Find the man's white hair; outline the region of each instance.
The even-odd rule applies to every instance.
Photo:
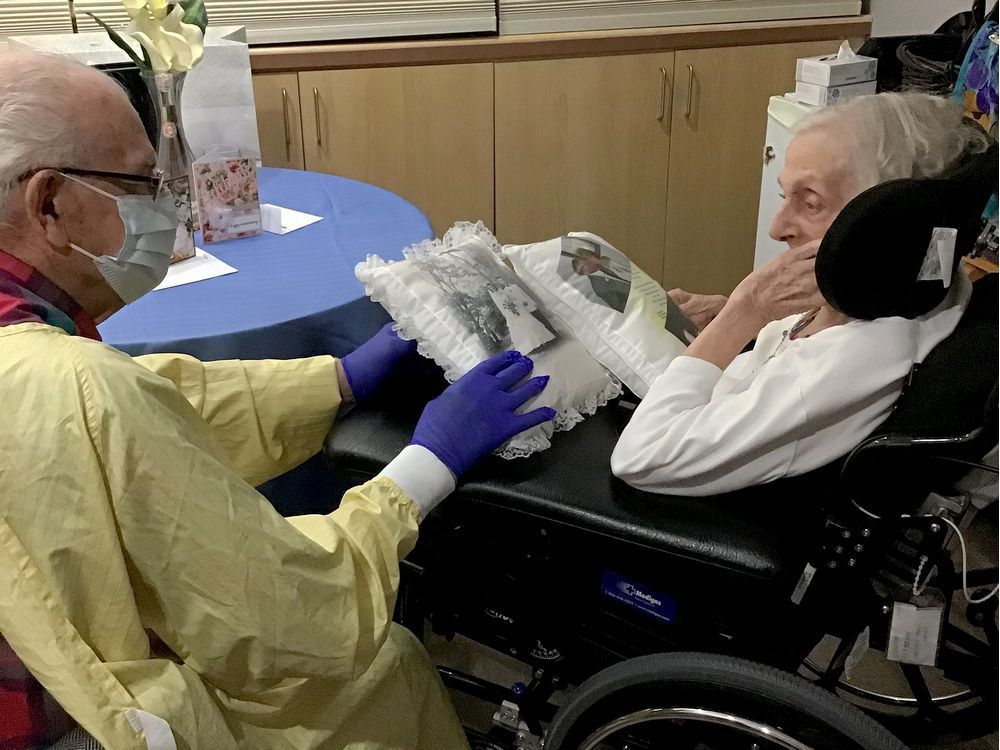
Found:
[[[861,96],[804,117],[794,129],[796,135],[829,129],[842,136],[849,151],[850,164],[860,192],[888,180],[916,177],[936,177],[946,172],[964,156],[984,150],[989,144],[989,137],[975,125],[964,120],[962,105],[938,96],[913,92]]]
[[[41,167],[74,166],[79,160],[80,152],[88,145],[81,142],[77,120],[78,113],[70,104],[74,95],[79,96],[80,74],[96,72],[82,64],[65,57],[35,53],[0,53],[0,224],[6,218],[10,197],[19,177],[26,172]]]

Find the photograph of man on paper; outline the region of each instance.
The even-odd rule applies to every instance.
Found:
[[[559,334],[542,311],[542,304],[511,270],[495,257],[489,249],[477,243],[468,243],[448,252],[419,256],[412,259],[437,287],[445,293],[451,310],[470,332],[478,337],[488,356],[511,348],[529,354],[560,340]]]
[[[632,268],[629,259],[613,248],[584,237],[562,237],[562,250],[557,272],[561,278],[574,286],[590,301],[624,313],[632,285]]]
[[[634,291],[638,297],[635,304],[664,320],[664,328],[687,347],[698,333],[697,328],[657,283],[641,272],[635,274],[628,258],[613,247],[585,237],[568,236],[562,238],[561,255],[557,269],[559,276],[578,290],[591,302],[624,314],[630,294]]]

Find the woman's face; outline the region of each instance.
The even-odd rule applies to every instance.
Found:
[[[769,233],[772,239],[786,243],[793,248],[821,239],[843,207],[861,191],[855,187],[857,182],[849,166],[846,146],[834,131],[822,129],[808,132],[793,138],[788,148],[784,165],[778,179],[783,203],[771,222]]]

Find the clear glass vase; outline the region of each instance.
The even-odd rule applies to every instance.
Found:
[[[157,171],[164,176],[164,184],[174,198],[178,219],[178,229],[171,263],[195,256],[194,238],[195,223],[192,190],[191,166],[192,155],[184,136],[181,107],[181,100],[186,73],[144,73],[143,77],[148,87],[157,116]]]

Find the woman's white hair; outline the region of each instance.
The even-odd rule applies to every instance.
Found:
[[[72,105],[72,98],[79,95],[81,73],[93,74],[93,69],[65,57],[35,53],[0,53],[0,225],[6,217],[11,194],[20,176],[33,169],[50,166],[72,166],[78,161],[79,151],[87,145],[80,142],[79,129],[75,121],[78,113]]]
[[[984,150],[989,144],[989,137],[975,125],[964,120],[962,105],[944,98],[915,92],[861,96],[802,118],[794,130],[796,135],[827,129],[842,137],[849,151],[850,162],[859,192],[886,181],[914,177],[936,177],[946,172],[964,156]]]

